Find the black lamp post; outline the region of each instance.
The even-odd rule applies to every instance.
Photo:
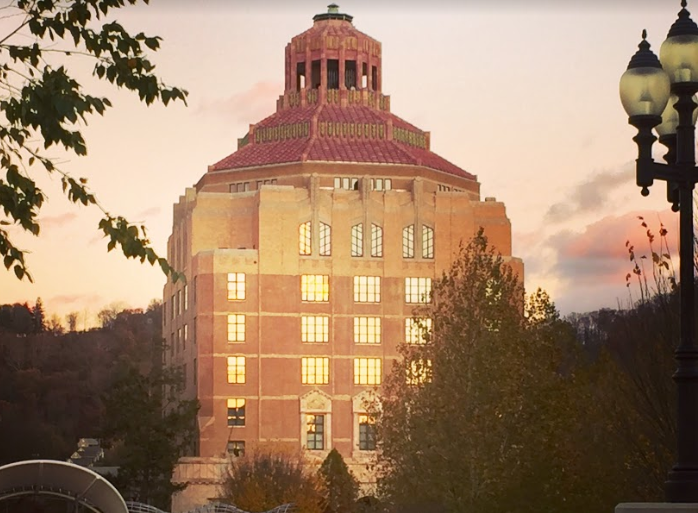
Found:
[[[686,9],[686,0],[682,0],[678,19],[672,26],[660,51],[660,59],[651,51],[643,30],[643,39],[620,81],[620,95],[630,123],[639,130],[634,139],[638,146],[636,180],[643,196],[647,196],[654,179],[667,181],[667,198],[680,216],[680,292],[681,338],[675,353],[677,369],[673,376],[677,391],[677,461],[670,473],[664,487],[667,502],[698,503],[698,347],[695,340],[693,194],[693,189],[698,180],[698,171],[695,160],[695,110],[697,106],[693,99],[698,89],[698,26],[694,23]],[[669,150],[665,158],[666,164],[654,162],[652,156],[652,145],[657,139],[653,133],[655,128],[661,141]]]

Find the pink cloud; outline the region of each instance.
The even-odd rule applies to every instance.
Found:
[[[134,219],[141,220],[148,218],[154,217],[160,214],[162,208],[158,207],[151,207],[140,212],[135,215]]]
[[[226,98],[202,102],[199,106],[199,111],[222,116],[229,120],[246,125],[257,123],[274,111],[275,101],[283,92],[284,87],[282,82],[274,81],[259,81],[247,90],[236,93]]]
[[[662,226],[668,231],[665,242],[668,246],[668,252],[673,258],[677,256],[677,234],[672,232],[676,224],[676,214],[668,209],[659,213],[642,211],[630,212],[620,216],[608,216],[587,226],[582,233],[564,232],[560,233],[550,239],[549,243],[557,252],[558,258],[555,268],[562,279],[584,285],[595,285],[612,282],[620,284],[625,282],[625,276],[633,270],[635,264],[630,261],[628,248],[632,246],[637,259],[644,255],[648,258],[644,267],[648,272],[651,267],[651,250],[661,254],[667,251],[666,246],[661,246],[659,233]],[[648,229],[654,237],[651,249],[647,234]],[[642,226],[643,221],[647,226]]]
[[[49,230],[62,227],[72,222],[77,218],[77,214],[72,212],[68,212],[53,216],[45,216],[40,218],[39,222],[42,228],[42,231]]]

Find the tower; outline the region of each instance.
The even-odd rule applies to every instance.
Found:
[[[503,205],[490,197],[481,202],[477,177],[430,151],[430,134],[391,113],[389,96],[382,94],[382,44],[354,28],[352,17],[331,3],[327,12],[314,16],[312,28],[292,38],[285,50],[285,86],[273,114],[254,124],[238,142],[237,150],[213,165],[174,205],[173,232],[168,241],[168,259],[187,276],[186,283],[164,285],[165,365],[181,368],[185,377],[184,397],[200,399],[196,453],[180,462],[174,480],[194,483],[172,505],[176,513],[216,495],[215,486],[228,455],[238,455],[254,443],[273,442],[306,450],[308,457],[320,462],[331,448],[338,448],[355,474],[366,484],[372,480],[367,468],[375,453],[371,419],[365,410],[366,399],[377,393],[397,356],[398,343],[419,341],[412,327],[413,309],[428,298],[432,279],[448,268],[462,241],[466,241],[482,226],[490,240],[522,276],[522,261],[511,257],[511,227]]]

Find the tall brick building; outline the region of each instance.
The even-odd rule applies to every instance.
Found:
[[[181,511],[216,496],[220,470],[228,454],[238,454],[257,442],[272,441],[307,450],[308,456],[321,461],[331,448],[338,448],[357,475],[367,482],[366,465],[374,454],[373,426],[364,409],[366,397],[378,389],[397,355],[396,346],[403,342],[419,342],[410,320],[415,306],[427,299],[432,279],[449,266],[460,243],[471,237],[481,225],[501,254],[511,257],[511,227],[503,204],[487,197],[482,202],[476,177],[430,151],[430,134],[391,113],[389,96],[382,93],[382,44],[356,29],[350,15],[342,14],[333,3],[325,13],[314,16],[312,28],[293,38],[285,50],[285,89],[277,101],[276,112],[253,125],[238,142],[238,150],[211,166],[194,187],[187,190],[174,207],[173,231],[168,243],[168,259],[186,274],[187,283],[167,284],[164,289],[166,365],[180,367],[185,375],[184,397],[199,399],[197,454],[182,459],[174,479],[193,483],[174,501],[173,511]],[[513,257],[512,264],[522,274],[523,264]]]

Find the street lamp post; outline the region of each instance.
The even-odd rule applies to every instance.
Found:
[[[667,198],[680,217],[679,241],[680,269],[680,342],[675,352],[677,368],[673,376],[677,392],[677,462],[671,470],[665,485],[665,494],[667,502],[698,503],[698,349],[695,338],[693,190],[698,180],[698,171],[695,160],[695,107],[694,96],[698,90],[698,26],[694,23],[686,9],[686,0],[682,0],[679,14],[660,50],[660,59],[651,50],[644,31],[638,51],[632,58],[620,82],[621,101],[629,117],[629,123],[639,130],[634,139],[639,147],[636,168],[636,180],[643,196],[647,196],[654,180],[664,180],[667,184]],[[653,128],[659,134],[660,140],[669,150],[665,158],[666,164],[654,162],[652,155],[652,145],[657,139],[653,133]]]

